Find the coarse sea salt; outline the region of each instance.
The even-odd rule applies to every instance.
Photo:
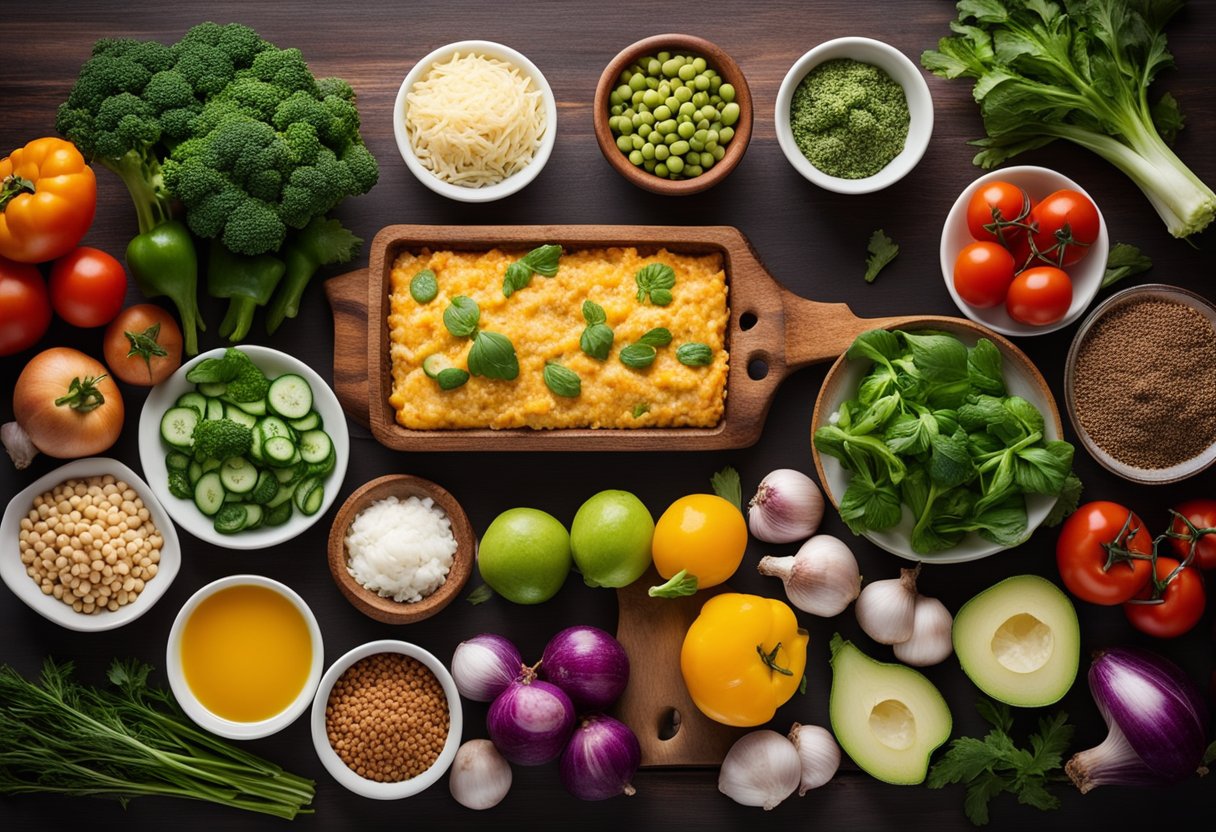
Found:
[[[417,602],[436,591],[444,582],[451,568],[457,545],[447,514],[429,498],[408,497],[404,501],[392,496],[375,502],[358,514],[348,529],[345,540],[348,558],[347,571],[363,587],[399,602]]]

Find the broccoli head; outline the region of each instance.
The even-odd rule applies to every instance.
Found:
[[[195,426],[193,433],[193,450],[195,458],[200,460],[213,459],[223,460],[248,454],[252,443],[252,433],[248,427],[229,419],[201,420]]]

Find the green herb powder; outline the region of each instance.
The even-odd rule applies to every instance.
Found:
[[[836,59],[818,65],[800,82],[793,95],[791,106],[791,128],[797,145],[805,157],[818,169],[829,175],[846,179],[861,179],[876,174],[903,150],[910,122],[909,110],[902,86],[879,67],[851,59]]]

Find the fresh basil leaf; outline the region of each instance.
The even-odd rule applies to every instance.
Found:
[[[633,369],[644,369],[650,366],[654,361],[657,353],[654,347],[647,344],[636,343],[624,347],[618,354],[620,362]]]
[[[841,499],[839,509],[842,518],[854,533],[859,534],[867,530],[880,531],[890,528],[898,524],[902,514],[899,494],[895,487],[888,482],[879,484],[863,476],[854,476]]]
[[[444,325],[455,338],[466,338],[474,335],[480,320],[480,311],[477,303],[467,296],[460,295],[452,299],[443,314]]]
[[[650,300],[654,305],[662,307],[669,306],[673,299],[673,296],[670,290],[664,289],[655,289],[650,292]]]
[[[1152,268],[1152,261],[1139,250],[1136,246],[1124,243],[1117,243],[1109,249],[1107,264],[1101,284],[1101,288],[1107,288],[1125,278],[1145,272]]]
[[[846,354],[849,360],[868,358],[876,363],[887,364],[892,360],[900,356],[902,352],[898,337],[894,332],[882,329],[874,329],[863,333],[856,337]]]
[[[1007,393],[1004,381],[1001,352],[990,339],[982,338],[968,352],[968,375],[971,385],[981,392],[994,396],[1003,396]]]
[[[577,373],[559,364],[552,362],[547,362],[543,371],[543,379],[549,390],[558,396],[572,398],[579,396],[581,392],[581,380]]]
[[[943,489],[952,488],[970,481],[975,475],[976,471],[967,446],[966,435],[961,431],[952,436],[935,435],[931,440],[931,453],[928,469],[928,473],[932,482]]]
[[[713,352],[708,345],[697,342],[688,342],[679,346],[676,352],[677,360],[684,365],[694,367],[709,366],[713,361]]]
[[[638,287],[637,300],[644,303],[648,295],[654,305],[665,306],[671,303],[672,297],[670,290],[675,286],[675,274],[673,268],[663,263],[651,263],[644,266],[635,273],[635,282]]]
[[[435,272],[429,269],[422,269],[411,280],[409,288],[412,299],[421,304],[425,304],[434,300],[438,293],[438,286]]]
[[[711,488],[715,494],[733,505],[743,514],[743,505],[741,479],[736,469],[729,465],[711,476]]]
[[[606,360],[610,353],[614,340],[613,330],[603,323],[594,323],[584,329],[580,337],[580,348],[586,354],[601,361]]]
[[[587,325],[592,326],[598,324],[605,324],[607,320],[606,313],[603,307],[596,303],[590,300],[584,300],[582,307],[582,314]]]
[[[1028,401],[1020,397],[1010,396],[1004,400],[1004,406],[1022,425],[1028,434],[1038,433],[1043,434],[1045,426],[1044,417],[1038,409]]]
[[[441,390],[446,391],[452,390],[464,385],[469,380],[470,376],[467,371],[456,368],[447,368],[440,371],[436,377],[436,380]]]
[[[968,380],[967,349],[955,336],[933,333],[915,333],[903,331],[902,335],[911,350],[913,361],[917,369],[926,381],[937,384]]]
[[[867,246],[868,257],[866,261],[866,270],[863,277],[867,283],[872,283],[876,278],[881,270],[893,260],[899,252],[899,246],[885,234],[882,229],[877,229],[870,237]]]
[[[1079,477],[1074,472],[1070,472],[1053,507],[1044,521],[1044,525],[1051,527],[1057,526],[1077,509],[1083,488],[1083,484]]]
[[[505,380],[512,380],[518,377],[519,371],[518,359],[511,341],[501,334],[482,330],[477,332],[467,360],[469,372],[476,376]]]
[[[553,244],[546,244],[532,250],[519,261],[525,264],[533,271],[546,277],[553,277],[557,273],[559,259],[562,253],[562,246]]]
[[[672,334],[668,329],[659,327],[652,329],[643,334],[637,343],[649,345],[657,348],[669,345],[672,340]]]
[[[1018,487],[1025,493],[1052,495],[1057,495],[1062,491],[1066,479],[1071,471],[1074,449],[1070,443],[1063,441],[1051,441],[1040,447],[1030,447],[1019,450],[1016,454],[1015,481]]]
[[[502,289],[504,297],[509,297],[515,292],[521,290],[530,284],[533,272],[531,268],[522,261],[517,261],[507,266]]]

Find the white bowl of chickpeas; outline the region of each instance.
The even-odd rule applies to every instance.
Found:
[[[46,474],[12,498],[0,523],[0,576],[14,594],[37,613],[60,626],[77,631],[102,631],[124,626],[147,612],[167,590],[179,571],[182,553],[174,525],[148,485],[128,467],[113,459],[97,457],[73,461]]]
[[[452,674],[433,654],[413,644],[396,640],[378,640],[355,647],[332,664],[323,676],[311,707],[312,743],[324,767],[337,782],[354,793],[371,799],[394,800],[418,794],[438,781],[453,763],[462,736],[463,722],[460,698]]]

